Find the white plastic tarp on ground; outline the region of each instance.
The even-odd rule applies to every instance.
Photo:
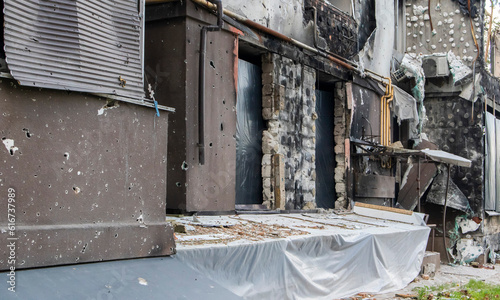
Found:
[[[336,220],[335,226],[327,226],[329,220],[321,221],[325,230],[309,230],[310,234],[264,241],[231,243],[227,245],[178,246],[177,257],[186,264],[237,295],[249,299],[329,299],[351,296],[360,292],[375,293],[388,292],[403,288],[413,280],[419,273],[430,229],[424,226],[419,226],[359,216],[350,215],[357,218],[358,223],[351,222],[346,219]],[[241,219],[249,219],[253,222],[260,222],[280,224],[280,220],[287,217],[273,216],[242,216]],[[308,219],[294,228],[314,228],[315,224]],[[342,224],[351,224],[342,229]]]

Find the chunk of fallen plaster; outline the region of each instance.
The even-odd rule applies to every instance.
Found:
[[[10,139],[3,139],[2,141],[7,149],[11,155],[14,155],[15,152],[19,150],[17,146],[16,148],[14,145],[14,140]]]

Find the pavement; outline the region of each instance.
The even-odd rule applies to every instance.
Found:
[[[412,282],[408,286],[403,289],[387,293],[372,295],[363,295],[357,298],[368,299],[405,299],[402,297],[397,297],[396,294],[412,295],[416,295],[415,288],[426,286],[429,287],[452,283],[457,286],[457,288],[466,284],[472,279],[486,282],[492,284],[500,285],[500,264],[492,265],[487,265],[487,267],[495,267],[492,269],[475,268],[471,266],[463,265],[453,265],[441,264],[440,269],[433,278],[426,280],[419,276]]]

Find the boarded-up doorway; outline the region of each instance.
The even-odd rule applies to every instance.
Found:
[[[335,168],[334,137],[334,96],[331,92],[320,90],[316,90],[316,112],[318,116],[316,120],[316,204],[318,208],[334,208],[335,201],[336,197],[334,176]]]
[[[261,67],[240,59],[238,69],[238,84],[237,105],[236,110],[237,114],[236,147],[236,204],[262,204],[262,177],[261,172],[262,150],[262,132],[264,129],[264,122],[262,116],[262,92]]]

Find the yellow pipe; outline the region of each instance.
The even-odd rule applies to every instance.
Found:
[[[381,145],[385,145],[385,134],[386,136],[385,127],[386,118],[385,113],[386,100],[388,93],[388,85],[386,85],[386,92],[381,98],[381,102],[380,109],[381,113],[380,122],[380,141]]]
[[[386,119],[386,125],[385,123],[386,129],[386,135],[385,133],[386,139],[386,146],[389,146],[391,143],[391,120],[390,107],[390,103],[393,99],[393,88],[391,83],[389,79],[389,91],[390,89],[389,95],[386,99],[386,113],[385,111]]]
[[[394,91],[392,85],[391,79],[386,77],[381,77],[382,79],[386,79],[387,83],[382,81],[386,87],[386,92],[381,98],[381,116],[380,121],[381,125],[380,126],[381,130],[380,137],[381,135],[380,141],[383,146],[388,146],[391,140],[390,135],[390,127],[391,129],[390,122],[391,124],[390,115],[390,103],[393,99]]]

